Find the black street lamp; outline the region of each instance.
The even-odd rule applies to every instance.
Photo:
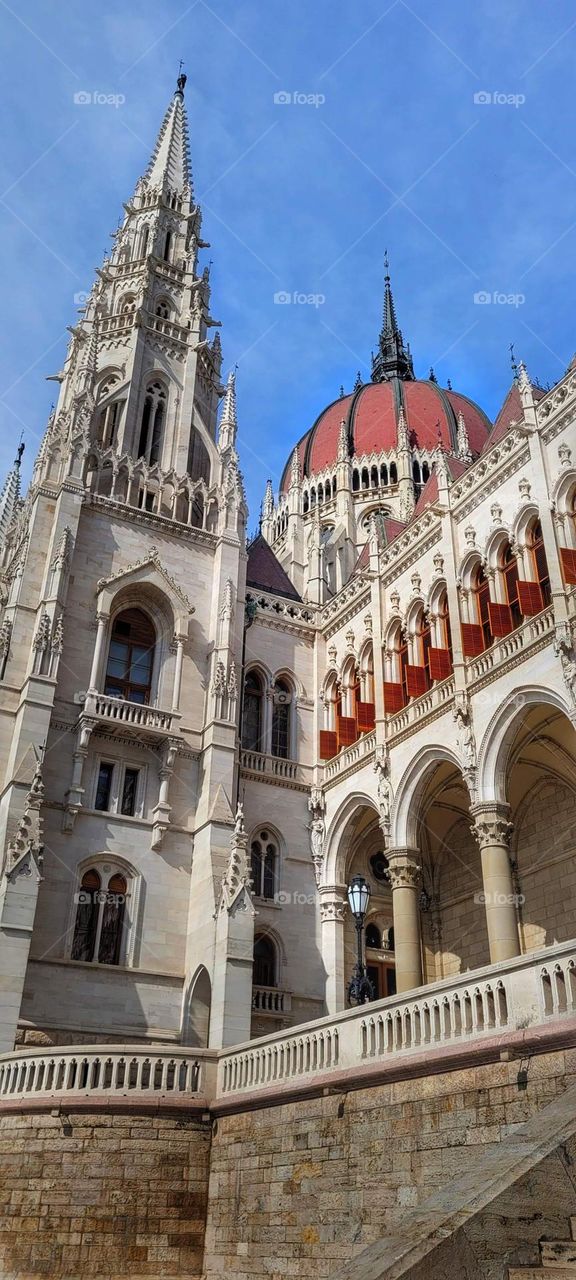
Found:
[[[355,875],[352,880],[347,891],[348,902],[353,916],[357,935],[357,959],[348,988],[348,1002],[360,1005],[375,999],[375,994],[373,985],[368,977],[364,963],[363,946],[363,929],[372,889],[362,875]]]

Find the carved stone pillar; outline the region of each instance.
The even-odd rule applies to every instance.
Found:
[[[101,670],[105,642],[108,623],[109,620],[107,615],[102,613],[98,613],[97,618],[97,633],[95,646],[93,655],[92,666],[89,685],[90,691],[98,692],[98,682]]]
[[[91,735],[98,722],[84,713],[79,724],[77,740],[73,755],[73,768],[71,785],[65,797],[65,807],[62,824],[62,831],[69,833],[73,830],[76,817],[79,810],[82,806],[84,797],[83,776],[85,762],[88,754]]]
[[[153,828],[151,844],[151,848],[155,850],[161,847],[162,841],[170,822],[171,806],[169,802],[169,796],[170,784],[179,747],[179,741],[170,739],[163,745],[159,775],[160,784],[158,802],[153,811]]]
[[[176,633],[175,638],[176,655],[175,660],[174,681],[172,705],[172,710],[179,711],[183,660],[183,653],[185,636]]]
[[[401,848],[387,851],[389,866],[389,877],[392,890],[394,929],[394,943],[396,963],[396,984],[398,993],[422,986],[422,959],[419,905],[421,870],[418,860],[419,855],[417,849]]]
[[[319,890],[320,901],[321,943],[322,959],[326,975],[326,1003],[327,1013],[331,1015],[344,1009],[346,997],[346,984],[344,936],[344,923],[347,904],[346,895],[346,885],[322,885]],[[349,967],[351,972],[354,960],[352,956]]]
[[[485,802],[472,807],[471,812],[474,821],[472,829],[480,846],[482,863],[483,889],[491,962],[495,963],[512,958],[520,954],[520,948],[513,874],[509,853],[509,844],[512,825],[509,819],[510,808],[506,803]]]

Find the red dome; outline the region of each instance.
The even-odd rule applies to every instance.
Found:
[[[476,455],[482,451],[491,428],[491,423],[480,407],[466,396],[443,388],[433,381],[402,380],[394,377],[387,381],[366,384],[351,395],[336,400],[325,409],[297,446],[302,477],[316,475],[336,465],[341,421],[345,419],[351,456],[359,457],[396,449],[399,409],[403,408],[411,446],[432,452],[440,438],[446,450],[455,451],[459,413],[463,416],[472,453]],[[288,462],[282,477],[281,492],[289,488],[290,466]]]

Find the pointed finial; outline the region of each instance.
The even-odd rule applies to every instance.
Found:
[[[340,395],[339,397],[340,399],[344,398],[344,388],[343,384],[341,384],[340,389]]]
[[[448,391],[452,391],[452,386],[450,378],[448,378],[447,381],[447,389]]]
[[[462,411],[460,411],[458,415],[457,440],[457,455],[460,460],[467,463],[472,462],[472,456],[467,429]]]
[[[387,249],[384,256],[384,297],[382,327],[379,338],[379,346],[376,356],[372,356],[372,382],[387,381],[396,377],[405,380],[414,380],[414,371],[409,350],[404,344],[403,338],[397,322],[389,272],[389,259]]]
[[[354,385],[354,391],[359,390],[363,385],[361,374],[360,370],[357,371],[356,379]]]
[[[219,447],[222,451],[234,446],[237,432],[236,381],[235,366],[229,373],[225,392],[222,415],[220,420],[218,441]]]
[[[404,410],[404,406],[400,404],[397,426],[397,446],[399,450],[405,449],[409,447],[409,441],[408,430]]]
[[[337,457],[339,462],[343,462],[347,461],[349,455],[348,440],[348,436],[345,418],[342,418],[340,425],[338,448],[338,453]]]
[[[518,369],[515,357],[514,343],[510,343],[509,347],[511,366],[513,374],[514,380],[517,381]]]
[[[22,433],[21,438],[17,451],[17,456],[14,465],[20,469],[23,454],[25,450],[25,445],[22,439]]]
[[[183,62],[181,59],[179,62],[179,74],[177,80],[177,88],[175,92],[183,96],[184,91],[187,80],[187,76],[183,72]]]
[[[434,383],[437,383],[437,380],[434,369],[431,365],[429,373],[429,380]]]
[[[300,462],[297,448],[295,448],[292,455],[291,466],[290,487],[293,488],[298,487],[300,483]]]
[[[384,261],[385,279],[389,279],[389,263],[388,252],[385,248],[384,257]]]
[[[273,516],[274,506],[274,498],[272,484],[271,480],[269,478],[266,483],[265,495],[262,506],[262,519],[269,519]]]

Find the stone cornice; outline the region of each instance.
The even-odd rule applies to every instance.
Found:
[[[171,536],[215,549],[219,540],[218,535],[173,521],[168,517],[141,510],[99,495],[90,494],[86,499],[86,505],[97,509],[101,508],[107,511],[112,511],[116,517],[129,523],[158,531],[163,530]]]

